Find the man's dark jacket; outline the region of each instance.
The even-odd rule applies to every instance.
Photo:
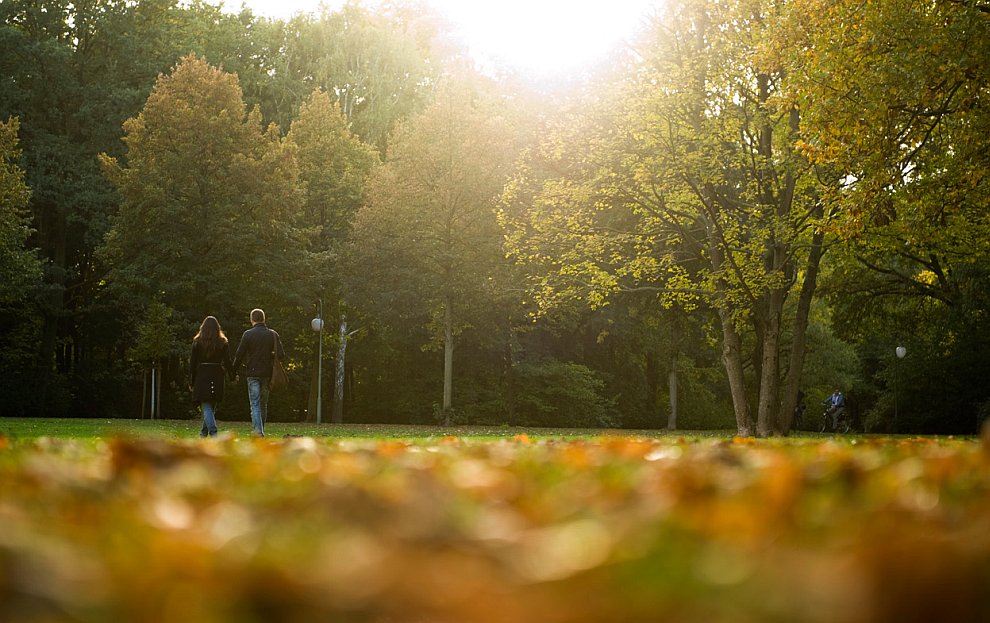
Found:
[[[245,364],[245,377],[271,377],[273,368],[273,354],[276,347],[278,351],[278,358],[284,360],[285,353],[278,335],[275,331],[271,330],[263,323],[258,323],[248,330],[244,332],[234,358],[233,365],[234,371],[239,370],[241,363]]]

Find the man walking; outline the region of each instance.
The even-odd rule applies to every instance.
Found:
[[[267,419],[267,406],[270,393],[270,383],[276,350],[280,360],[286,356],[277,333],[267,327],[265,313],[262,309],[254,309],[249,313],[252,327],[243,333],[233,361],[233,370],[237,371],[243,362],[246,367],[245,373],[252,418],[252,436],[264,437],[264,424]]]

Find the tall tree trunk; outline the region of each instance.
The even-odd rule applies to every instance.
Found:
[[[156,363],[152,361],[150,373],[151,385],[149,404],[149,419],[156,420],[156,412],[155,408],[156,402],[155,398],[157,393],[157,384]]]
[[[824,250],[823,244],[824,234],[820,228],[814,228],[812,235],[811,246],[808,254],[792,332],[792,341],[789,360],[781,394],[780,411],[774,421],[774,429],[778,434],[788,435],[793,425],[794,413],[796,409],[805,354],[806,338],[811,306],[816,288],[820,263]],[[785,178],[784,193],[780,207],[790,212],[793,203],[796,181],[789,172]],[[800,113],[796,106],[790,110],[788,123],[791,137],[797,136],[800,122]],[[817,220],[822,216],[823,206],[818,202],[811,209],[811,216]]]
[[[155,398],[155,406],[156,419],[162,419],[161,408],[162,384],[164,370],[163,369],[163,365],[160,361],[158,368]]]
[[[661,399],[662,394],[660,389],[661,379],[661,367],[658,362],[658,358],[656,354],[648,350],[645,355],[645,360],[644,381],[649,399],[649,405],[652,411],[656,413],[659,421],[660,415],[664,410],[664,406]]]
[[[728,308],[722,307],[719,311],[723,334],[722,347],[722,360],[727,373],[737,426],[737,435],[747,437],[752,436],[752,422],[746,394],[745,383],[742,361],[742,350],[741,339],[734,325],[731,312]]]
[[[444,421],[445,425],[450,425],[450,410],[452,407],[452,385],[454,344],[453,329],[453,317],[449,296],[444,303],[444,369],[443,402]]]
[[[343,423],[344,382],[345,380],[345,359],[348,336],[346,318],[342,314],[339,331],[339,344],[336,362],[334,391],[333,402],[333,409],[331,421],[336,424]]]
[[[811,305],[816,289],[821,259],[824,253],[824,233],[819,228],[814,232],[805,270],[805,275],[798,301],[789,362],[782,394],[781,410],[778,415],[776,429],[779,434],[787,435],[793,426],[794,414],[797,405],[806,347],[807,330],[810,316]],[[820,207],[817,211],[820,216]]]
[[[765,319],[762,343],[762,360],[761,367],[757,419],[757,435],[761,437],[772,436],[778,401],[780,344],[781,322],[783,303],[785,296],[783,291],[778,289],[772,291],[768,296],[768,313]]]
[[[140,414],[139,419],[144,419],[145,413],[145,405],[147,404],[148,394],[148,376],[146,372],[142,374],[142,396],[140,408]]]
[[[678,410],[678,371],[677,356],[676,353],[672,356],[671,364],[671,368],[668,376],[669,402],[670,409],[667,426],[668,430],[677,430]]]
[[[510,328],[508,332],[508,341],[506,351],[506,387],[507,419],[510,426],[514,425],[516,413],[515,394],[515,374],[514,369],[516,346],[516,341],[515,332]]]
[[[669,410],[668,421],[667,426],[668,430],[676,430],[678,418],[678,378],[679,374],[678,365],[678,358],[680,347],[678,313],[673,313],[669,324],[670,330],[670,369],[668,375],[668,388]]]
[[[738,435],[744,437],[753,436],[752,419],[746,391],[742,352],[742,341],[737,329],[730,304],[722,293],[723,300],[719,302],[718,311],[723,335],[722,342],[722,361],[728,377]],[[716,228],[709,223],[709,251],[712,268],[717,272],[723,270],[725,262],[721,242],[715,232]],[[711,200],[710,205],[714,206],[715,202]]]

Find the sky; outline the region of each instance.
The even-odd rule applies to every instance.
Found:
[[[465,43],[473,56],[483,66],[499,65],[518,70],[533,77],[560,77],[580,71],[582,67],[595,63],[635,32],[660,0],[426,0],[455,25],[455,35]],[[315,12],[320,0],[224,0],[225,7],[238,9],[242,1],[257,14],[277,18],[285,18],[299,12]],[[342,5],[344,0],[324,0],[332,10]]]

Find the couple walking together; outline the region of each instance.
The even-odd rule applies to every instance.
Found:
[[[215,316],[206,316],[193,340],[190,367],[190,386],[193,402],[200,404],[203,417],[201,437],[217,435],[216,409],[223,396],[225,374],[232,382],[236,377],[237,370],[244,364],[250,405],[253,436],[263,437],[270,391],[270,384],[275,358],[284,359],[285,353],[277,333],[267,327],[264,310],[255,309],[250,312],[251,328],[244,332],[233,359],[230,355],[229,342]]]

